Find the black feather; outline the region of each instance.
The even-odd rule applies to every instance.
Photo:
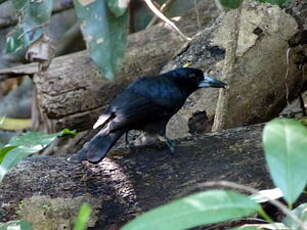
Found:
[[[165,130],[167,123],[172,116],[181,108],[188,96],[200,87],[200,83],[205,79],[201,70],[190,68],[181,68],[156,76],[139,78],[128,86],[124,91],[115,98],[102,116],[102,123],[95,124],[94,127],[103,126],[99,133],[80,150],[78,159],[86,159],[92,162],[98,162],[103,159],[110,149],[120,137],[124,133],[132,129],[145,131],[153,134],[157,134],[161,136],[165,136]],[[214,87],[225,87],[225,83],[209,78],[210,82],[206,83],[204,87],[210,87],[210,83]]]

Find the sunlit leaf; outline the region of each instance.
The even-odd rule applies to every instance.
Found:
[[[292,213],[298,217],[301,221],[307,224],[307,203],[303,203],[293,210],[292,209]],[[301,230],[301,229],[297,222],[294,222],[293,219],[288,216],[286,216],[283,221],[284,224],[290,228],[288,229],[295,230]]]
[[[31,225],[27,222],[22,220],[18,220],[16,221],[12,221],[2,224],[0,222],[0,230],[32,230],[32,229]]]
[[[89,204],[85,203],[83,203],[80,208],[79,211],[79,213],[74,226],[74,230],[86,230],[87,228],[87,224],[89,220],[92,210],[91,206]]]
[[[252,200],[254,200],[258,203],[262,203],[266,202],[270,200],[273,200],[281,198],[283,196],[282,191],[278,188],[276,188],[274,189],[260,190],[259,192],[250,196]]]
[[[43,149],[44,148],[53,141],[56,137],[61,136],[65,134],[74,134],[74,132],[66,129],[65,130],[52,134],[47,134],[39,132],[28,132],[22,135],[13,137],[10,141],[0,152],[3,151],[5,152],[4,157],[0,165],[0,182],[1,182],[6,173],[13,167],[22,160],[28,156]],[[11,150],[7,150],[10,148],[11,146]]]
[[[232,191],[214,190],[203,192],[188,196],[182,199],[174,201],[170,203],[152,210],[138,217],[123,227],[122,230],[157,230],[155,229],[164,230],[174,230],[185,229],[201,225],[215,223],[247,216],[260,210],[260,206],[256,202],[252,201],[249,197]]]
[[[6,42],[5,53],[12,53],[16,52],[21,49],[25,48],[38,39],[44,32],[44,26],[49,20],[52,12],[53,0],[14,0],[13,5],[15,9],[19,11],[20,17],[21,19],[17,26],[8,34]]]
[[[238,227],[231,230],[258,230],[262,229],[275,230],[291,230],[288,228],[283,223],[279,223],[275,222],[276,223],[268,224],[247,224],[240,227]]]
[[[119,68],[126,48],[128,27],[128,15],[127,11],[120,16],[121,13],[116,13],[116,15],[110,11],[106,1],[94,0],[74,0],[75,7],[78,17],[81,22],[81,29],[91,57],[105,77],[111,80],[114,79]]]
[[[234,228],[230,229],[232,230],[258,230],[263,228],[259,228],[254,226],[243,226]]]
[[[307,169],[306,165],[307,159],[307,128],[302,125],[299,121],[287,119],[275,119],[266,125],[263,134],[263,140],[266,160],[268,164],[271,175],[276,186],[281,189],[284,196],[288,203],[292,204],[298,197],[302,193],[307,182]]]

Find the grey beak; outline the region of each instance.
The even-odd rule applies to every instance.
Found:
[[[227,86],[227,84],[212,77],[211,77],[204,75],[204,77],[202,81],[200,82],[198,86],[202,88],[212,87],[213,88],[226,88]]]

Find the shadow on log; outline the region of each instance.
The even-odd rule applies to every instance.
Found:
[[[91,229],[117,229],[129,220],[142,212],[188,194],[200,183],[215,180],[228,180],[259,188],[271,188],[270,177],[266,170],[261,144],[262,125],[254,125],[201,136],[194,136],[178,141],[178,146],[174,154],[170,154],[165,146],[158,146],[138,147],[131,151],[124,149],[118,149],[111,152],[110,157],[95,165],[84,162],[80,164],[73,164],[66,161],[67,156],[49,156],[28,158],[6,176],[0,186],[1,222],[20,218],[28,221],[37,229],[71,229],[73,221],[80,204],[85,201],[91,204],[95,210],[90,222]]]

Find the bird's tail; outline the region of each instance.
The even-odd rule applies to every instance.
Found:
[[[106,155],[119,138],[120,138],[125,131],[126,130],[120,130],[112,131],[111,133],[105,134],[102,129],[101,131],[96,134],[89,142],[85,144],[83,148],[79,151],[78,156],[82,156],[92,163],[96,163],[102,160]]]

